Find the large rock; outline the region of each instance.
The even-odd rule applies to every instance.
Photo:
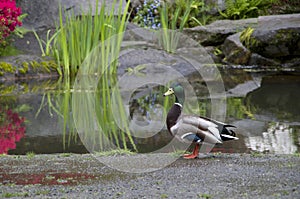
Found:
[[[250,59],[251,53],[248,49],[244,47],[240,40],[240,37],[241,33],[236,33],[236,34],[229,36],[225,41],[223,46],[222,44],[222,50],[225,56],[225,61],[231,63],[239,65],[246,65]]]
[[[212,46],[219,45],[223,43],[227,37],[241,31],[250,26],[255,28],[257,24],[257,19],[255,18],[250,18],[252,19],[236,20],[222,20],[216,21],[206,26],[196,26],[198,27],[184,29],[184,33],[191,37],[192,38],[196,41],[205,46]]]
[[[276,58],[281,60],[288,59],[295,57],[300,56],[300,14],[292,14],[290,15],[282,15],[266,16],[262,16],[258,18],[258,26],[254,30],[250,37],[250,41],[247,46],[251,51],[261,55],[268,58]]]
[[[253,65],[263,67],[277,67],[281,65],[278,61],[274,60],[273,59],[264,57],[256,53],[252,53],[248,63],[248,65],[253,66]],[[293,67],[293,65],[287,65],[289,66],[285,66],[288,67]]]
[[[18,6],[22,8],[22,12],[29,15],[24,19],[23,24],[26,28],[35,29],[42,29],[46,28],[47,29],[55,27],[55,23],[58,22],[59,16],[59,5],[60,3],[65,12],[69,13],[72,12],[77,16],[81,16],[83,12],[88,12],[91,6],[95,13],[95,8],[96,0],[90,0],[86,1],[80,0],[51,0],[53,1],[45,0],[23,0],[18,2]],[[111,10],[114,0],[99,0],[99,12],[102,2],[106,1],[106,8],[108,12]],[[125,0],[121,0],[123,3],[122,8],[124,9],[126,3]],[[120,0],[117,0],[117,5],[114,7],[118,8]]]
[[[18,1],[18,6],[22,8],[22,13],[26,13],[27,17],[23,20],[23,27],[30,29],[36,29],[55,27],[55,21],[57,21],[59,15],[59,11],[58,7],[59,3],[59,0],[54,0],[50,1],[46,0],[21,0],[23,1]]]

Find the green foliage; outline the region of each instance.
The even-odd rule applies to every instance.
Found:
[[[118,63],[116,58],[118,57],[124,32],[128,18],[127,18],[129,3],[123,8],[121,1],[119,7],[115,9],[115,0],[111,11],[106,11],[104,3],[98,10],[99,1],[97,0],[95,6],[95,12],[91,6],[87,13],[82,13],[79,18],[72,13],[63,18],[62,9],[60,7],[59,20],[59,25],[52,37],[48,31],[46,42],[37,37],[41,48],[42,54],[54,56],[61,67],[60,71],[63,77],[62,91],[54,94],[49,93],[43,96],[41,106],[35,117],[37,117],[42,109],[47,103],[50,115],[57,114],[62,120],[63,124],[63,143],[70,143],[71,139],[76,139],[76,135],[75,126],[85,126],[84,135],[80,138],[91,140],[89,143],[99,150],[107,149],[106,143],[106,139],[111,139],[114,144],[119,148],[123,147],[126,151],[128,140],[135,150],[135,146],[129,130],[121,97],[119,92],[115,91],[119,108],[119,114],[125,125],[125,129],[120,130],[114,120],[114,116],[111,109],[112,105],[112,90],[117,82],[117,78],[116,74]],[[78,88],[71,89],[71,78],[76,76],[80,77],[84,76],[88,79],[82,78],[86,81],[81,83]],[[102,130],[94,130],[95,124]],[[83,95],[77,94],[78,90],[82,91]],[[88,89],[81,90],[86,84]],[[74,120],[70,117],[70,113],[73,113]],[[98,15],[93,15],[93,13],[101,13]],[[92,117],[96,116],[97,121]],[[96,107],[94,101],[97,100]],[[94,82],[98,82],[97,86]],[[85,118],[84,122],[81,118]],[[98,80],[95,80],[95,75]],[[81,100],[84,100],[83,104]],[[67,135],[67,129],[69,134]]]
[[[119,7],[119,13],[117,17],[115,17],[114,6],[108,14],[105,10],[105,3],[102,4],[100,10],[98,9],[99,1],[97,0],[95,6],[95,13],[101,13],[98,15],[93,15],[93,10],[91,6],[87,13],[82,12],[81,17],[77,17],[74,13],[69,14],[64,17],[62,13],[63,8],[60,7],[59,18],[59,24],[56,29],[56,32],[52,33],[48,30],[45,42],[40,38],[35,31],[33,31],[38,41],[41,50],[42,56],[53,56],[57,60],[59,68],[57,68],[59,74],[68,77],[73,77],[77,74],[79,67],[92,50],[111,36],[124,31],[124,26],[125,18],[121,18],[121,8]],[[128,11],[128,10],[124,11],[124,17]]]
[[[266,13],[266,9],[270,7],[271,5],[277,1],[278,0],[226,0],[226,8],[225,12],[219,11],[219,12],[224,18],[229,19],[242,19],[254,17],[258,17],[261,13]]]
[[[83,137],[80,138],[92,139],[90,143],[95,145],[100,150],[107,149],[106,142],[108,138],[117,146],[117,149],[123,148],[127,150],[128,141],[134,150],[136,150],[132,137],[131,137],[121,97],[120,92],[115,90],[119,114],[126,128],[120,130],[114,120],[114,116],[111,109],[112,105],[111,91],[117,83],[117,77],[116,73],[118,65],[118,60],[113,58],[118,58],[124,31],[128,20],[127,16],[130,1],[126,5],[124,9],[121,2],[118,8],[113,7],[109,12],[105,10],[105,6],[103,3],[98,11],[98,1],[96,1],[95,12],[101,14],[93,16],[91,7],[87,13],[82,13],[81,18],[77,17],[72,13],[64,18],[62,16],[62,8],[60,8],[60,20],[56,32],[51,35],[48,30],[46,41],[41,40],[36,33],[36,37],[40,45],[41,51],[44,56],[53,56],[57,59],[58,66],[62,66],[59,70],[64,78],[62,80],[61,88],[58,92],[45,94],[42,99],[41,105],[36,114],[37,118],[42,109],[47,105],[50,116],[56,114],[62,119],[63,131],[63,143],[70,143],[72,139],[77,139],[77,131],[75,131],[75,125],[86,126]],[[75,75],[88,77],[86,81],[88,89],[81,90],[86,84],[81,82],[80,88],[71,88],[72,81],[70,77],[74,77]],[[94,128],[96,123],[101,130],[97,131]],[[84,103],[77,104],[77,102],[84,98]],[[70,114],[73,113],[75,124]],[[76,95],[80,91],[84,95]],[[97,121],[93,120],[96,113]],[[97,99],[96,108],[94,106]],[[83,122],[82,118],[87,118]],[[93,83],[98,82],[97,86]],[[95,80],[95,76],[99,81]],[[94,86],[94,91],[91,87]],[[87,121],[90,117],[92,119]]]
[[[175,4],[162,3],[161,17],[160,17],[163,30],[164,29],[176,30],[177,29],[182,30],[187,22],[190,14],[191,10],[192,1],[186,1],[179,0],[175,1]]]
[[[28,159],[31,159],[35,157],[35,153],[33,152],[27,152],[26,155]]]
[[[28,32],[30,31],[26,28],[17,26],[13,33],[15,35],[20,38],[24,38],[24,35]],[[19,21],[23,21],[28,15],[27,13],[22,13],[24,14],[21,14],[18,18]]]
[[[247,28],[243,31],[242,31],[240,36],[240,40],[244,45],[249,46],[250,42],[251,42],[250,39],[252,34],[254,30],[253,28],[249,27]]]
[[[12,198],[21,197],[21,198],[25,197],[29,197],[29,193],[25,192],[21,193],[16,193],[4,192],[2,195],[3,198]]]
[[[179,150],[174,148],[174,151],[169,154],[173,157],[178,157],[176,158],[182,157],[182,153],[183,154],[187,151],[185,150]]]
[[[153,28],[154,29],[163,28],[164,20],[172,21],[176,21],[175,26],[179,29],[183,28],[180,26],[187,27],[193,27],[199,25],[205,25],[209,21],[211,17],[208,13],[210,6],[206,4],[204,0],[187,0],[189,1],[183,0],[168,1],[148,0],[150,1],[145,0],[143,5],[142,5],[137,8],[137,12],[133,20],[133,22],[143,27]],[[164,11],[167,10],[167,15],[162,18],[161,15],[162,12],[166,12]]]
[[[142,65],[138,65],[133,68],[129,67],[125,70],[128,72],[128,75],[145,76],[146,75],[142,72],[140,71],[143,71],[146,67],[146,65],[144,64],[140,64]]]
[[[55,61],[51,60],[47,61],[47,60],[43,61],[35,61],[23,62],[18,66],[13,66],[12,64],[5,62],[0,62],[0,76],[4,75],[5,73],[9,73],[13,74],[18,71],[20,75],[21,74],[25,74],[28,73],[29,70],[31,70],[35,72],[49,73],[52,71],[57,70],[58,66]]]
[[[114,149],[116,150],[112,150],[106,151],[96,152],[96,155],[99,156],[109,156],[124,155],[132,155],[136,154],[136,153],[129,150],[119,149]]]
[[[0,44],[0,56],[12,56],[17,55],[21,53],[21,51],[12,46],[6,41],[5,42]]]
[[[11,44],[13,41],[12,37],[10,35],[0,42],[0,56],[12,56],[17,55],[21,53],[21,51],[20,51],[11,45]],[[14,35],[20,38],[23,38],[24,36],[28,31],[29,30],[23,27],[16,26],[13,32],[12,31],[13,35]],[[18,18],[19,21],[21,21],[28,15],[25,13],[23,14],[21,14]],[[0,30],[0,39],[1,37],[2,32]]]
[[[56,32],[50,37],[51,30],[48,30],[47,32],[46,41],[42,40],[38,35],[36,32],[36,31],[33,30],[33,32],[39,44],[41,52],[42,52],[42,56],[50,56],[54,54],[53,50],[52,49],[52,45],[53,41],[56,37],[59,32],[59,31]]]
[[[136,10],[137,11],[132,21],[142,27],[145,27],[155,29],[160,28],[161,24],[160,23],[160,17],[159,13],[160,9],[160,0],[144,0],[143,4],[137,7]]]
[[[214,51],[214,55],[218,56],[223,54],[222,50],[220,48],[216,47]]]
[[[250,107],[244,104],[242,99],[240,98],[228,98],[227,101],[227,116],[236,118],[240,119],[245,118],[245,116],[252,119],[255,119],[253,113],[250,111],[254,111],[250,109]],[[252,109],[254,109],[253,107]]]
[[[107,39],[113,35],[124,31],[125,24],[126,18],[122,18],[121,11],[121,7],[118,8],[119,15],[115,18],[114,11],[113,7],[109,14],[105,9],[105,3],[101,5],[100,14],[93,16],[93,11],[91,7],[88,13],[82,13],[81,18],[77,17],[73,14],[63,19],[62,15],[62,11],[60,11],[60,25],[57,31],[59,32],[55,40],[54,45],[54,50],[55,56],[60,63],[63,67],[63,71],[65,76],[75,76],[78,70],[78,68],[82,63],[85,58],[89,55],[92,50]],[[96,0],[96,8],[95,13],[99,13],[98,6],[99,2]],[[124,16],[126,16],[127,10],[124,11]],[[65,19],[65,25],[63,22]]]
[[[184,27],[193,27],[199,25],[206,25],[210,18],[210,16],[208,13],[209,9],[210,11],[210,5],[206,4],[204,0],[175,0],[175,2],[173,3],[166,3],[166,6],[168,10],[168,20],[171,21],[176,21],[176,27],[180,29]]]
[[[27,112],[33,109],[30,105],[26,104],[23,104],[13,109],[14,111],[19,113],[22,112]]]
[[[166,194],[161,194],[160,197],[161,198],[163,199],[168,198],[168,195]]]
[[[253,157],[257,157],[257,158],[265,156],[264,155],[264,153],[256,151],[251,151],[251,156]]]
[[[292,154],[294,157],[300,158],[300,153],[298,152],[294,152],[296,153]]]
[[[15,85],[10,85],[0,84],[0,94],[3,96],[11,95],[17,88],[17,86]],[[9,101],[11,101],[11,99],[6,100]],[[3,100],[2,98],[1,100]]]
[[[206,4],[204,0],[188,0],[190,1],[182,0],[175,0],[175,4],[171,4],[170,11],[170,13],[172,13],[177,9],[181,9],[179,16],[185,16],[187,19],[182,18],[186,21],[184,25],[186,27],[193,27],[199,25],[206,25],[211,17],[208,13],[209,10],[210,12],[210,5]],[[186,11],[190,11],[186,17],[185,15]],[[171,14],[170,18],[172,21],[173,16]],[[181,21],[181,17],[179,19],[179,24]]]
[[[14,73],[16,70],[16,66],[15,68],[12,64],[5,62],[0,62],[0,76],[4,75],[4,73]]]
[[[170,14],[169,16],[170,9],[169,9],[167,4],[163,3],[162,9],[160,13],[161,24],[162,29],[158,32],[158,36],[160,45],[162,46],[164,50],[170,53],[174,53],[176,51],[178,44],[180,36],[180,32],[178,32],[177,29],[180,31],[183,29],[188,19],[188,18],[190,11],[190,6],[187,6],[187,8],[183,14],[182,16],[182,11],[180,7],[178,7],[173,13],[172,18],[169,18]]]

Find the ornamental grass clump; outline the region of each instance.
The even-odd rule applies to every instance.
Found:
[[[122,2],[122,0],[117,8],[113,7],[108,13],[103,4],[100,11],[100,15],[94,17],[95,29],[90,33],[88,28],[82,34],[91,34],[95,41],[99,39],[98,43],[88,55],[80,66],[74,86],[74,90],[84,90],[84,92],[74,92],[72,96],[73,118],[81,139],[87,146],[89,151],[97,152],[115,149],[122,149],[127,150],[132,149],[136,151],[136,147],[130,131],[128,119],[123,103],[120,87],[118,83],[117,69],[119,64],[118,59],[120,55],[121,47],[123,36],[128,20],[129,12],[128,10],[130,1],[129,0],[122,11]],[[86,46],[92,45],[86,42]],[[68,52],[67,47],[64,52]],[[81,51],[84,47],[80,46]],[[78,45],[74,42],[74,46]]]
[[[129,11],[129,0],[123,8],[122,0],[117,7],[117,0],[114,0],[111,8],[107,9],[105,2],[100,2],[96,0],[95,5],[90,5],[87,12],[82,11],[80,17],[71,12],[65,12],[61,5],[60,8],[58,25],[55,32],[51,37],[48,33],[46,41],[42,41],[36,34],[38,40],[43,54],[48,56],[52,56],[57,60],[59,73],[63,78],[63,84],[62,85],[63,93],[57,93],[56,96],[47,96],[49,105],[63,120],[63,143],[70,142],[70,140],[77,137],[77,133],[74,128],[79,132],[80,137],[84,144],[92,148],[91,151],[99,151],[107,148],[112,143],[118,148],[128,150],[129,147],[136,149],[134,142],[129,130],[127,119],[124,109],[120,92],[118,88],[114,89],[117,84],[117,75],[118,59],[124,32],[128,21]],[[114,120],[114,116],[112,110],[112,94],[113,90],[117,99],[118,111],[125,128],[120,130]],[[51,99],[57,97],[57,107],[53,107]],[[92,119],[96,113],[96,121]],[[81,126],[86,126],[81,132]],[[107,138],[111,142],[107,145]],[[94,129],[96,123],[98,128]],[[96,99],[97,103],[93,104]],[[75,77],[74,85],[72,86]]]
[[[92,50],[106,41],[106,40],[114,35],[124,32],[127,19],[128,7],[127,3],[122,14],[122,4],[120,1],[119,7],[115,8],[116,2],[115,0],[111,9],[112,10],[107,11],[105,2],[102,2],[100,10],[99,7],[99,0],[97,0],[94,6],[96,11],[94,13],[91,4],[87,13],[83,12],[80,17],[77,16],[73,13],[67,14],[64,18],[62,8],[60,8],[59,26],[57,28],[57,35],[53,41],[54,45],[52,47],[54,55],[59,62],[58,65],[62,66],[63,75],[66,77],[75,77],[84,60],[89,56]],[[102,52],[101,56],[103,57],[102,62],[102,66],[104,66],[103,60],[106,60],[110,55],[108,54],[118,52],[119,45],[112,46],[111,52],[107,48],[106,52]],[[122,40],[122,37],[116,42],[120,44]]]
[[[176,10],[172,13],[173,15],[172,19],[169,19],[170,11],[165,3],[162,4],[162,8],[160,14],[161,26],[161,30],[157,32],[160,44],[164,50],[170,53],[175,53],[178,45],[180,34],[180,33],[183,29],[188,19],[191,9],[191,2],[187,1],[188,5],[186,10],[182,13],[182,11],[180,7],[175,9]]]

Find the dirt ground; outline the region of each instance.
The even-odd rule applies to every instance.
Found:
[[[211,154],[205,157],[192,160],[187,160],[180,158],[167,166],[161,166],[165,163],[162,158],[166,155],[158,154],[150,157],[146,154],[128,155],[104,156],[105,162],[90,154],[79,155],[75,154],[53,154],[51,155],[0,156],[0,198],[84,198],[300,198],[300,154],[290,155],[250,154]],[[127,165],[131,168],[142,168],[138,173],[119,171],[111,167],[110,162],[116,162]]]

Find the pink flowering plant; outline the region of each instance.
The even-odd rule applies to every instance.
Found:
[[[16,6],[16,1],[14,0],[0,0],[0,47],[4,47],[8,45],[7,39],[12,32],[14,32],[17,26],[21,26],[22,24],[21,20],[19,18],[22,12],[20,8]]]
[[[10,149],[15,149],[16,147],[16,142],[20,141],[21,138],[24,137],[26,128],[25,127],[24,123],[25,119],[24,117],[20,117],[18,113],[14,112],[10,109],[4,109],[0,107],[0,154],[7,154]]]

